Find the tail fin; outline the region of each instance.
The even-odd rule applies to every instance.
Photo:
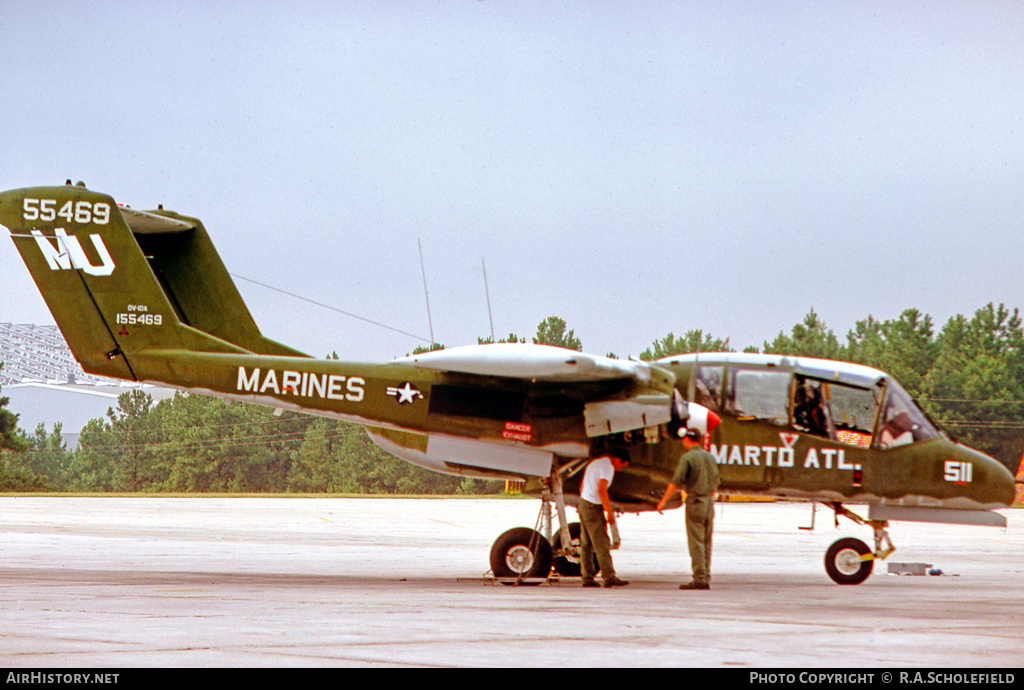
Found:
[[[0,192],[0,224],[6,226],[72,351],[87,373],[137,381],[131,363],[133,353],[154,349],[294,355],[302,354],[262,337],[200,221],[166,212],[140,212],[118,207],[112,197],[68,184],[62,187],[39,187]]]

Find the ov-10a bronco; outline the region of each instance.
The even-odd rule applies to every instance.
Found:
[[[612,503],[622,512],[654,509],[683,451],[679,437],[686,428],[700,428],[721,469],[721,492],[819,502],[874,530],[874,548],[857,539],[840,539],[827,551],[825,570],[838,584],[857,584],[869,576],[875,559],[886,557],[893,548],[886,530],[889,520],[918,520],[1005,526],[1005,518],[992,510],[1008,506],[1014,498],[1014,478],[999,461],[948,439],[926,417],[894,379],[879,370],[839,362],[776,356],[701,353],[642,363],[529,344],[473,345],[406,357],[388,363],[359,363],[313,358],[261,335],[200,220],[164,210],[138,211],[118,206],[110,196],[68,184],[12,190],[0,194],[0,215],[76,358],[90,374],[175,387],[186,391],[351,421],[364,425],[373,441],[399,458],[439,472],[475,477],[525,480],[525,491],[541,496],[548,516],[557,508],[558,525],[541,533],[523,527],[507,531],[491,547],[491,567],[497,578],[532,578],[579,573],[575,523],[569,523],[564,509],[578,500],[582,466],[595,446],[617,446],[629,452],[630,464],[611,484]],[[868,505],[866,518],[851,512],[849,504]]]

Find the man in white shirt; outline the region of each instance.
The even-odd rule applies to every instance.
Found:
[[[625,451],[616,448],[594,456],[585,470],[581,488],[581,497],[577,507],[581,524],[580,548],[582,587],[596,587],[594,565],[595,556],[606,587],[624,586],[629,583],[616,577],[611,555],[611,546],[608,534],[608,525],[615,525],[615,515],[607,492],[616,472],[628,466],[629,458]]]

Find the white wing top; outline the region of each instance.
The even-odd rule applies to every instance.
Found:
[[[592,355],[563,348],[522,343],[498,343],[458,347],[399,358],[395,362],[430,369],[480,375],[555,381],[586,381],[629,378],[644,382],[651,380],[652,367],[644,363]]]

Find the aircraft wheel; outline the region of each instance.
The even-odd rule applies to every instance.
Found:
[[[550,543],[538,532],[532,529],[520,527],[511,529],[499,536],[492,546],[489,559],[492,572],[496,578],[546,578],[550,573],[552,562],[552,551]],[[510,585],[515,583],[505,582]]]
[[[873,553],[871,549],[861,540],[854,538],[843,538],[833,543],[828,550],[825,557],[825,567],[828,574],[834,582],[844,585],[854,585],[859,584],[866,580],[872,572],[874,560],[862,560],[861,556]]]
[[[579,577],[581,574],[581,564],[577,561],[575,562],[564,556],[556,556],[553,561],[553,567],[556,573],[565,577]],[[581,524],[577,522],[573,522],[568,525],[572,547],[578,554],[580,544]],[[593,560],[593,571],[595,574],[599,573],[599,566],[595,557]],[[557,531],[552,537],[556,544],[560,545],[560,536]]]

